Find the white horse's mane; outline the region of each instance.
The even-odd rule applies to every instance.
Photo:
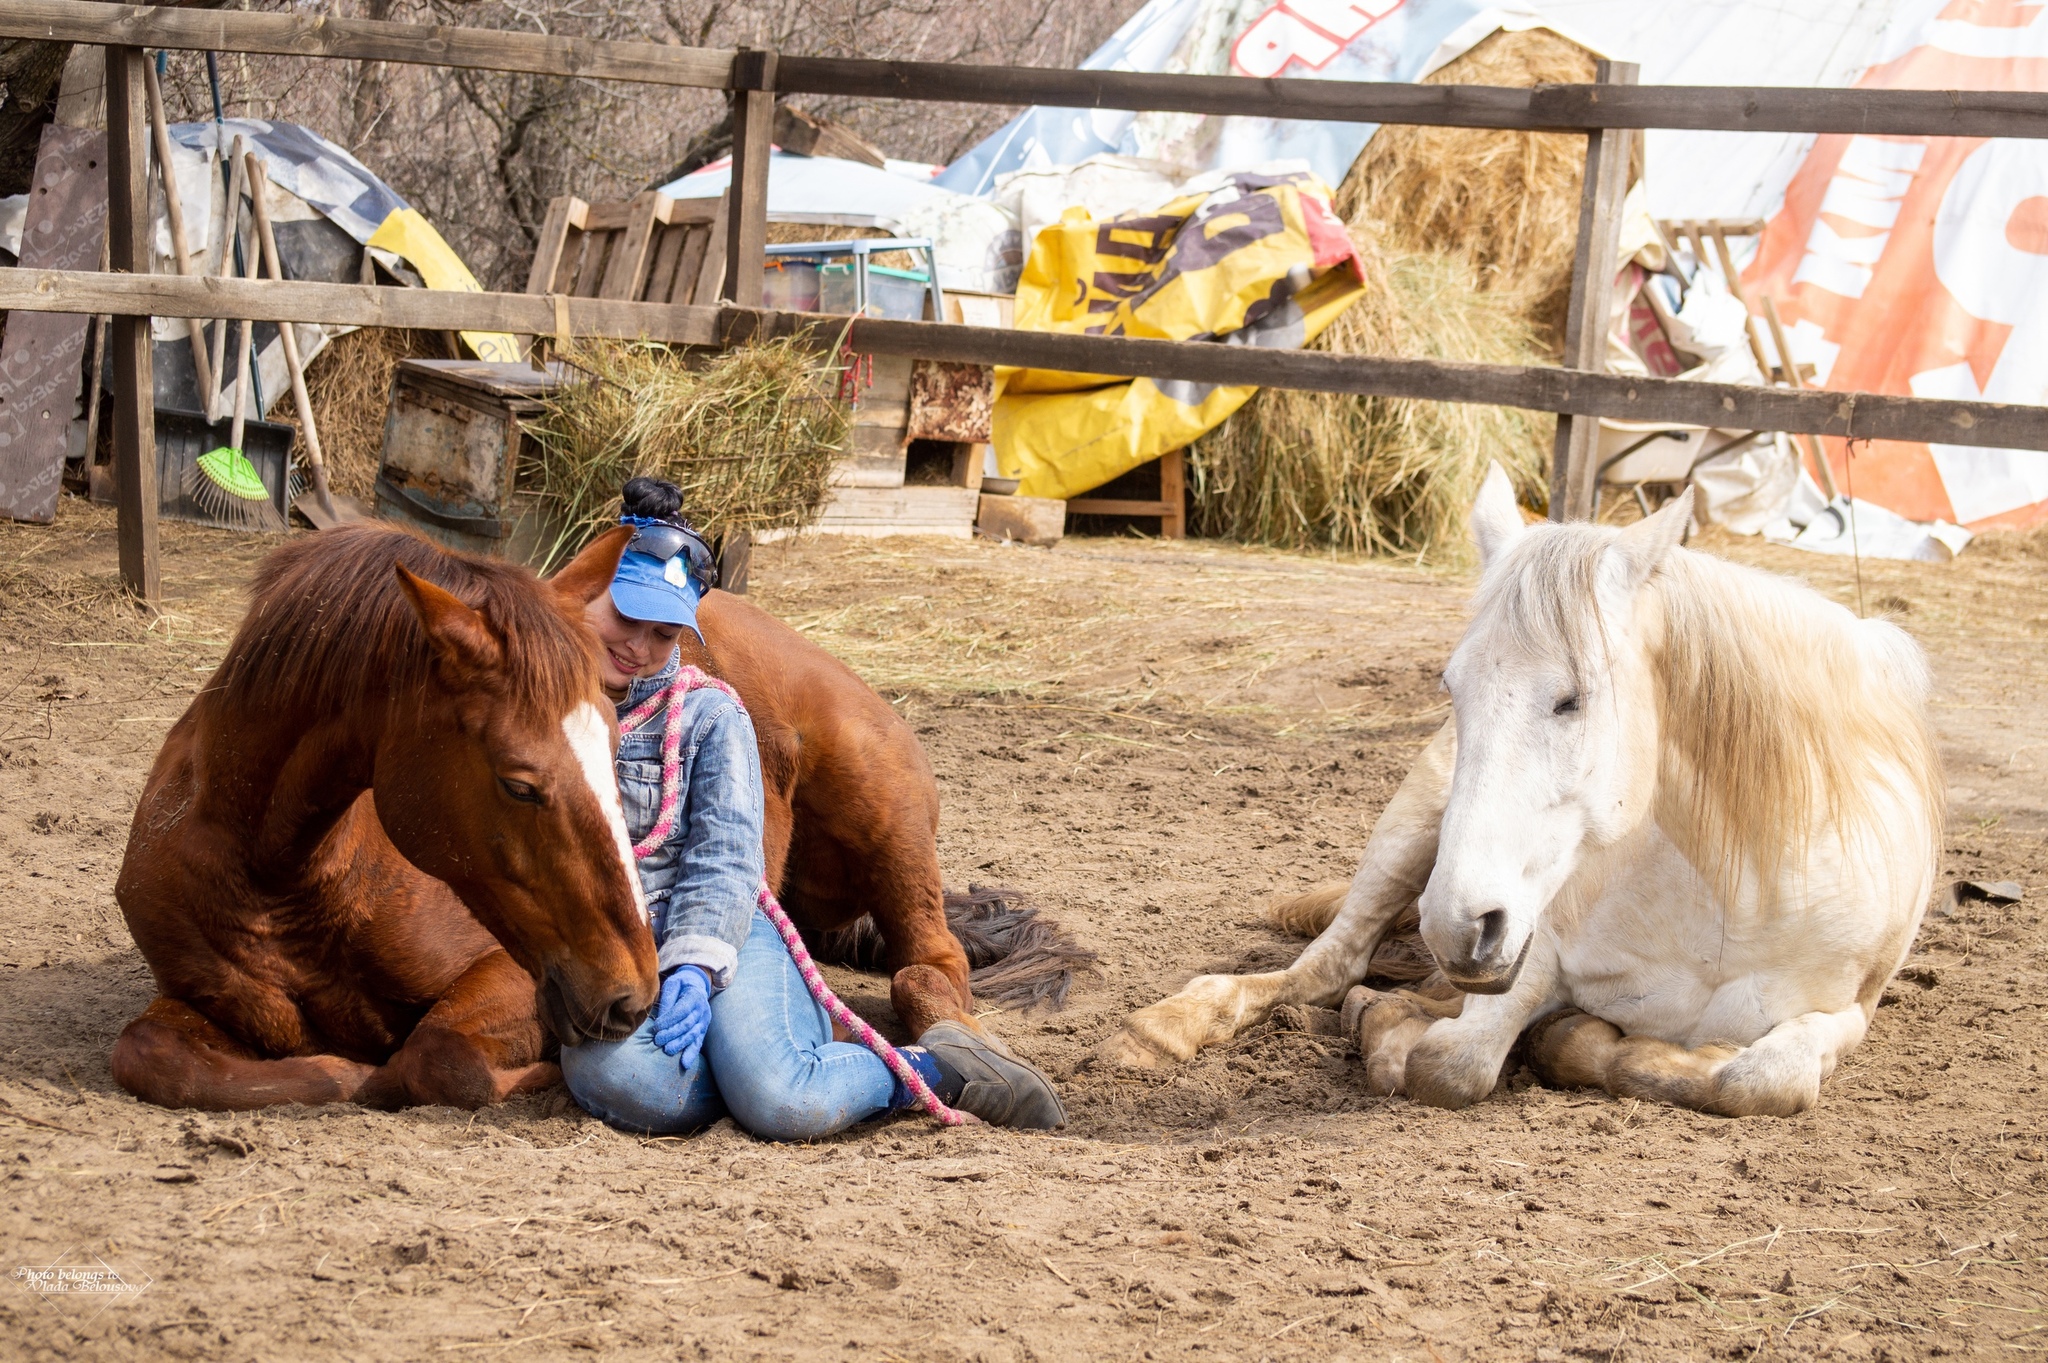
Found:
[[[1746,867],[1764,885],[1803,855],[1813,835],[1831,832],[1842,837],[1869,818],[1872,799],[1889,787],[1920,800],[1929,812],[1928,839],[1939,839],[1946,789],[1925,708],[1930,684],[1924,657],[1908,636],[1888,621],[1862,620],[1798,582],[1676,547],[1665,556],[1638,600],[1642,629],[1657,686],[1662,748],[1658,815],[1666,831],[1710,880],[1731,891]],[[1576,677],[1600,667],[1609,644],[1596,592],[1602,555],[1619,536],[1611,529],[1576,525],[1541,528],[1525,537],[1482,585],[1474,611],[1495,616],[1520,646],[1550,654],[1561,647]]]

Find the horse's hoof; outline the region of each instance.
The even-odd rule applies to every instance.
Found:
[[[1357,985],[1351,988],[1343,1000],[1340,1017],[1340,1034],[1355,1043],[1359,1037],[1360,1023],[1366,1010],[1378,1002],[1381,996],[1379,992],[1363,985]]]
[[[1096,1049],[1095,1058],[1099,1064],[1123,1068],[1153,1070],[1164,1068],[1176,1062],[1175,1058],[1157,1049],[1153,1044],[1137,1035],[1126,1026],[1113,1033]]]

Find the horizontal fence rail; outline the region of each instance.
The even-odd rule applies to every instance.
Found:
[[[774,84],[779,92],[905,100],[1158,111],[1330,121],[1557,131],[1654,128],[1725,131],[2048,138],[2048,95],[2019,92],[1581,85],[1510,88],[962,65],[781,55]],[[0,8],[0,37],[396,62],[717,89],[731,88],[735,52],[502,31],[280,14],[107,5],[74,0],[7,0]]]
[[[1505,406],[1650,423],[1980,446],[2048,448],[2048,407],[1707,383],[1537,367],[1489,365],[972,327],[944,323],[854,319],[848,342],[856,352],[974,364],[1015,366],[1096,374]],[[560,302],[573,335],[732,346],[753,338],[802,335],[821,348],[836,346],[850,324],[847,318],[760,310],[334,284],[0,269],[0,309],[76,313],[145,313],[168,317],[553,334]]]

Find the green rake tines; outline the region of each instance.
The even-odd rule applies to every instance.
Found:
[[[207,515],[242,528],[281,533],[287,526],[255,468],[238,448],[223,446],[202,454],[185,471],[182,490]]]

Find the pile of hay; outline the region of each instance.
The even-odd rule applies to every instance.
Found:
[[[1540,502],[1545,492],[1545,459],[1554,433],[1554,418],[1516,409],[1268,389],[1193,447],[1190,458],[1198,533],[1300,549],[1321,548],[1442,560],[1454,556],[1464,537],[1465,515],[1490,462],[1497,459],[1515,476],[1521,497]],[[1456,253],[1396,252],[1354,228],[1368,272],[1368,291],[1318,339],[1319,348],[1352,353],[1519,364],[1544,362],[1520,299],[1482,288],[1480,269]]]
[[[551,526],[558,527],[550,564],[617,519],[621,486],[635,474],[665,478],[682,488],[684,514],[713,541],[737,531],[806,527],[816,519],[828,497],[830,475],[850,432],[850,410],[837,398],[838,370],[788,339],[739,347],[701,359],[653,342],[590,341],[578,344],[561,357],[585,377],[558,389],[543,415],[526,425],[535,441],[519,472],[519,486],[540,496]]]
[[[1375,134],[1337,191],[1335,200],[1365,263],[1368,292],[1310,347],[1342,353],[1513,364],[1555,363],[1558,356],[1575,241],[1585,144],[1584,135],[1388,125]],[[1464,515],[1491,460],[1509,469],[1525,502],[1543,504],[1554,417],[1509,409],[1266,390],[1189,450],[1196,524],[1202,532],[1298,549],[1331,548],[1443,561],[1465,555]],[[1517,86],[1591,81],[1595,58],[1565,38],[1542,30],[1495,33],[1424,83]]]

